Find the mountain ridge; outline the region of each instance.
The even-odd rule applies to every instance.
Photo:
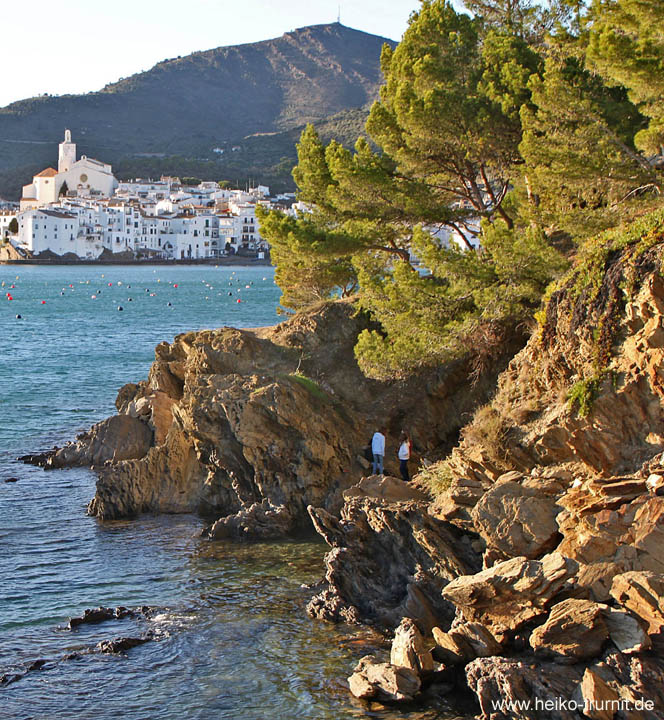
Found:
[[[238,173],[238,158],[228,159],[233,147],[242,146],[242,140],[256,134],[287,133],[309,122],[318,122],[348,110],[366,107],[377,97],[382,78],[379,60],[383,43],[395,45],[394,41],[334,23],[298,28],[279,37],[253,43],[215,48],[161,61],[150,69],[106,85],[101,90],[81,95],[43,96],[17,101],[0,110],[0,196],[16,195],[20,183],[29,181],[32,170],[38,165],[51,164],[54,148],[43,142],[52,138],[54,145],[60,141],[64,127],[70,128],[81,153],[102,159],[120,168],[142,166],[133,160],[146,155],[212,163],[212,168],[202,168],[222,178],[226,171]],[[261,171],[260,158],[250,158],[246,164],[255,175]],[[215,147],[224,150],[227,157],[212,154]],[[292,160],[294,148],[290,148],[283,160]]]

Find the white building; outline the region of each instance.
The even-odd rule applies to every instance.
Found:
[[[0,239],[7,238],[10,234],[9,227],[13,219],[17,219],[17,210],[0,210]]]
[[[57,202],[64,190],[80,197],[111,197],[118,185],[110,165],[84,156],[76,161],[76,145],[72,142],[70,130],[65,130],[64,140],[59,146],[58,169],[48,168],[35,175],[32,183],[23,187],[20,209],[38,208]]]
[[[269,187],[260,186],[250,191],[223,189],[215,182],[202,182],[197,187],[183,186],[177,178],[164,177],[159,180],[134,180],[120,183],[113,177],[111,166],[89,158],[76,159],[76,145],[72,142],[70,130],[66,130],[64,140],[59,147],[58,169],[48,168],[34,177],[32,183],[24,187],[19,213],[0,214],[0,236],[13,217],[17,217],[19,231],[14,243],[33,256],[49,251],[58,255],[73,253],[84,259],[96,259],[103,253],[130,253],[132,257],[183,260],[213,258],[235,253],[245,254],[265,252],[267,245],[261,238],[255,210],[258,203],[268,206]]]

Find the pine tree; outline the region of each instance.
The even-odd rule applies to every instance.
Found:
[[[509,187],[512,169],[519,160],[520,123],[514,109],[523,98],[528,76],[536,67],[537,58],[523,41],[503,41],[497,32],[481,43],[479,22],[456,12],[449,2],[427,2],[414,18],[397,49],[384,48],[381,62],[386,81],[380,101],[373,106],[367,124],[367,131],[385,153],[393,159],[400,174],[424,184],[429,192],[429,215],[434,208],[445,215],[438,221],[459,230],[469,230],[467,220],[472,217],[501,218],[510,226],[514,221],[503,207],[502,203]],[[502,66],[508,67],[508,75],[500,78]],[[449,218],[449,208],[456,208],[456,217]],[[500,93],[496,88],[496,79],[500,80]],[[517,87],[515,82],[519,77],[523,83]]]
[[[636,110],[619,91],[609,92],[598,79],[579,66],[575,58],[562,58],[552,54],[546,61],[543,77],[531,76],[532,104],[522,106],[523,140],[519,148],[525,161],[524,183],[530,202],[523,205],[522,212],[549,229],[563,230],[574,237],[579,238],[614,225],[629,212],[629,199],[635,199],[635,191],[653,179],[652,169],[630,144],[640,119]]]
[[[664,41],[664,4],[659,0],[595,0],[592,10],[592,22],[589,40],[588,58],[609,80],[628,89],[630,99],[650,121],[648,126],[637,134],[635,144],[646,152],[664,154]]]
[[[284,306],[296,309],[318,299],[352,291],[359,284],[359,304],[383,326],[380,332],[363,332],[356,349],[359,364],[369,376],[388,377],[467,354],[473,347],[486,361],[507,331],[534,312],[545,286],[566,264],[541,231],[516,229],[516,206],[508,201],[508,191],[520,173],[521,105],[532,104],[529,78],[542,72],[542,58],[518,35],[458,13],[447,0],[425,0],[397,49],[384,48],[381,60],[386,82],[367,122],[367,132],[379,150],[362,137],[352,152],[333,141],[325,148],[312,127],[305,129],[298,147],[298,164],[293,173],[298,186],[298,198],[310,208],[296,218],[261,213],[261,231],[271,244]],[[449,236],[467,244],[462,250]],[[426,270],[417,271],[415,257]],[[474,249],[481,234],[482,250]]]

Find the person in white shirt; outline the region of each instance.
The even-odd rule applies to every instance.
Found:
[[[409,477],[408,462],[410,458],[411,450],[411,442],[407,432],[403,431],[400,437],[400,444],[398,452],[398,456],[400,463],[400,470],[402,478],[405,482],[409,482],[410,478]]]
[[[383,461],[385,453],[385,440],[384,429],[382,428],[375,432],[372,438],[373,469],[373,474],[383,474]]]

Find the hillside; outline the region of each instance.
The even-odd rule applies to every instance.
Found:
[[[285,180],[294,155],[293,140],[304,123],[322,121],[343,112],[368,106],[376,96],[382,80],[379,64],[381,46],[388,40],[334,23],[301,28],[279,38],[255,43],[214,49],[160,62],[149,70],[121,80],[93,93],[55,97],[46,96],[22,100],[0,110],[0,196],[16,196],[21,184],[28,181],[33,171],[53,162],[54,145],[60,141],[64,127],[70,127],[81,153],[113,163],[119,176],[163,170],[192,173],[216,179],[243,179],[264,174]],[[214,147],[225,150],[223,154],[213,152]]]

